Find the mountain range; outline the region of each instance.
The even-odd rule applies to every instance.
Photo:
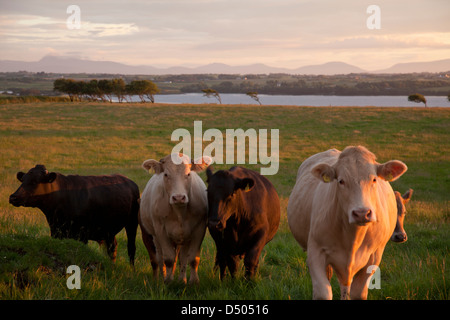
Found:
[[[111,61],[95,61],[69,57],[48,55],[44,57],[39,61],[31,62],[8,60],[0,60],[0,72],[15,72],[20,71],[58,73],[96,73],[119,74],[142,74],[151,75],[174,74],[260,74],[279,73],[298,74],[327,75],[357,73],[398,73],[431,72],[445,72],[450,71],[450,59],[441,60],[426,62],[413,62],[396,64],[389,68],[382,70],[370,71],[364,70],[356,66],[341,62],[330,62],[322,64],[305,66],[294,69],[280,68],[268,66],[264,64],[256,64],[236,66],[232,66],[220,63],[214,63],[192,68],[178,66],[180,67],[159,68],[145,65],[133,66]]]

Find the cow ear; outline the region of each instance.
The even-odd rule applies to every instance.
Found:
[[[403,162],[396,160],[392,160],[387,162],[386,163],[377,165],[377,175],[383,179],[387,181],[394,181],[400,177],[403,173],[407,171],[407,167]]]
[[[334,168],[331,166],[327,164],[322,163],[314,167],[311,171],[312,175],[326,183],[330,182],[336,178],[336,174]]]
[[[235,180],[235,184],[234,189],[235,191],[239,189],[243,190],[246,192],[250,191],[253,188],[254,184],[254,180],[250,178],[243,178],[245,179],[236,178]]]
[[[212,162],[212,161],[211,157],[207,156],[203,156],[203,157],[193,160],[192,159],[190,171],[199,172],[205,170]]]
[[[54,172],[50,172],[52,173],[49,173],[45,176],[46,182],[51,183],[55,180],[56,180],[57,176],[58,175]]]
[[[19,181],[22,182],[23,182],[23,176],[26,174],[23,172],[17,172],[16,176]]]
[[[402,197],[405,203],[409,202],[409,201],[411,198],[413,193],[413,189],[409,189],[406,193],[402,195]]]
[[[206,172],[207,178],[207,182],[208,184],[210,179],[213,175],[213,168],[211,165],[207,167]]]
[[[144,169],[145,170],[150,172],[151,169],[153,169],[155,173],[159,174],[159,173],[163,172],[163,164],[160,162],[156,160],[152,159],[148,159],[143,162],[142,166]]]

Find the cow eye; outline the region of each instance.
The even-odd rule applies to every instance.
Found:
[[[188,177],[192,174],[188,173],[187,176]]]
[[[376,183],[377,181],[376,177],[375,179],[374,177],[373,182]]]
[[[345,185],[345,183],[343,179],[340,179],[339,182],[340,185]]]
[[[164,173],[164,177],[168,177],[168,174],[166,173]]]

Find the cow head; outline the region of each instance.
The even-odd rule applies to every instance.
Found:
[[[378,193],[380,189],[377,185],[380,179],[387,181],[393,181],[397,179],[407,170],[407,166],[403,162],[396,160],[392,160],[382,164],[377,163],[375,155],[365,148],[360,146],[356,147],[348,147],[340,154],[337,162],[332,166],[323,163],[316,166],[312,169],[312,174],[323,182],[336,184],[336,196],[339,204],[342,210],[347,213],[349,223],[363,226],[371,222],[377,221],[377,214],[375,211],[375,205],[380,196]]]
[[[212,161],[210,157],[205,156],[192,162],[188,156],[181,154],[172,154],[158,161],[151,159],[144,161],[142,165],[143,168],[148,171],[152,169],[157,174],[162,174],[163,176],[164,186],[165,190],[169,197],[169,202],[171,205],[186,206],[189,202],[189,193],[192,181],[191,172],[198,172],[204,170]]]
[[[236,212],[236,197],[239,190],[246,192],[250,191],[254,185],[254,180],[250,178],[244,178],[242,179],[234,176],[233,173],[227,170],[220,170],[213,174],[212,167],[207,167],[207,180],[208,186],[207,190],[208,200],[208,224],[210,228],[214,228],[222,231],[226,226],[226,223],[232,214]]]
[[[39,196],[50,193],[54,189],[51,185],[57,177],[57,173],[53,172],[49,173],[44,165],[36,165],[35,167],[29,170],[26,174],[23,172],[18,172],[16,176],[18,180],[22,183],[15,193],[11,194],[9,198],[9,202],[16,207],[22,206],[29,207],[36,207],[38,204]]]
[[[401,243],[407,241],[407,234],[404,229],[403,224],[406,213],[405,205],[408,203],[411,198],[414,189],[409,189],[403,196],[397,191],[395,191],[395,194],[397,206],[397,220],[395,229],[393,234],[390,240],[394,242]]]

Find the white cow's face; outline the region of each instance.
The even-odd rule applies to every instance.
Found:
[[[401,176],[407,169],[406,165],[400,161],[394,160],[379,165],[375,160],[375,156],[364,147],[347,147],[340,155],[337,163],[332,166],[325,164],[319,164],[311,170],[314,175],[325,183],[335,183],[336,195],[340,207],[347,215],[348,220],[350,224],[365,225],[371,222],[377,221],[376,203],[379,199],[379,189],[378,184],[381,180],[392,181]]]
[[[171,205],[186,206],[189,202],[189,192],[191,188],[192,178],[191,172],[196,172],[204,170],[211,161],[210,157],[203,157],[200,164],[190,160],[186,155],[177,154],[167,156],[159,161],[158,161],[152,159],[144,161],[142,166],[146,170],[154,169],[155,173],[163,175],[163,181],[165,190],[169,197],[169,202]]]

